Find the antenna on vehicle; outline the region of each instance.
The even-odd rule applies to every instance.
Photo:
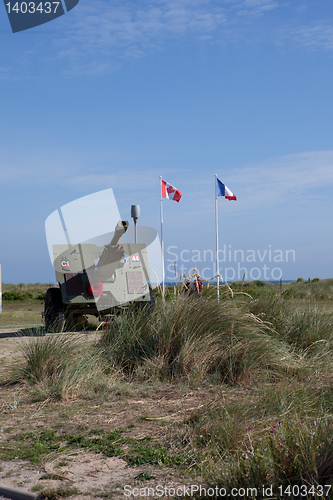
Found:
[[[137,221],[140,216],[140,206],[138,205],[132,205],[131,208],[131,217],[133,218],[135,226],[135,245],[137,242]]]

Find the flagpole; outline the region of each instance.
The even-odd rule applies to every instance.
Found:
[[[219,303],[219,255],[218,234],[218,206],[217,202],[218,198],[217,193],[217,174],[215,174],[215,209],[216,229],[216,267],[217,273],[216,271],[217,277],[217,300]]]
[[[164,273],[165,275],[164,264],[164,252],[163,231],[163,219],[162,198],[162,176],[160,176],[160,209],[161,229],[161,247],[162,253],[161,257],[162,261],[162,298],[164,302],[165,294],[165,281],[164,283],[165,278]]]

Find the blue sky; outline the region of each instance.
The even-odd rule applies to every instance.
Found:
[[[82,0],[67,14],[40,27],[12,34],[4,6],[0,10],[0,85],[2,97],[0,107],[0,199],[1,213],[0,260],[3,282],[54,282],[55,278],[46,246],[44,223],[49,214],[61,206],[81,197],[106,188],[113,188],[122,218],[130,220],[130,205],[141,204],[141,217],[139,223],[159,230],[159,175],[183,192],[180,204],[164,200],[164,232],[166,267],[174,262],[187,273],[195,265],[207,277],[213,277],[214,268],[209,256],[215,249],[215,226],[214,173],[236,194],[238,202],[218,199],[220,247],[232,250],[231,259],[221,263],[221,275],[231,280],[243,277],[244,267],[248,278],[273,278],[282,275],[283,279],[332,277],[333,97],[333,6],[331,0],[312,1],[248,0],[175,0],[127,1]],[[169,269],[167,278],[174,277]]]

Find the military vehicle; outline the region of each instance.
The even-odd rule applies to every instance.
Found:
[[[153,308],[155,304],[155,299],[150,283],[150,271],[146,244],[140,243],[127,243],[119,241],[126,232],[129,226],[128,221],[119,221],[109,243],[105,245],[97,245],[98,238],[92,239],[79,244],[53,244],[54,267],[59,288],[49,288],[46,293],[44,314],[46,331],[58,331],[64,328],[65,321],[73,324],[82,323],[86,315],[93,315],[102,319],[114,313],[121,308],[128,307],[132,304]]]

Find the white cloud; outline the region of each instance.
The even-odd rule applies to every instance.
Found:
[[[242,2],[237,6],[240,9],[238,13],[240,15],[262,15],[266,12],[278,8],[279,6],[278,2],[273,0],[246,0]]]
[[[289,38],[293,38],[295,42],[304,46],[329,50],[333,50],[333,25],[323,21],[323,22],[310,25],[311,26],[301,26],[297,28],[291,28],[289,34]]]
[[[130,1],[109,3],[104,0],[96,0],[88,5],[80,4],[80,8],[74,9],[72,17],[67,16],[65,22],[67,27],[66,34],[55,41],[59,56],[70,61],[70,74],[105,72],[117,69],[119,61],[129,58],[139,58],[153,51],[160,50],[173,43],[188,43],[192,40],[199,40],[203,43],[211,43],[226,39],[230,41],[237,39],[237,32],[243,28],[239,15],[248,16],[261,15],[279,6],[276,0],[238,0],[231,3],[227,0],[218,3],[211,0],[153,0],[147,3]]]
[[[226,177],[218,176],[239,198],[240,202],[250,203],[253,208],[264,202],[268,205],[274,205],[282,200],[300,201],[305,199],[320,199],[322,189],[333,186],[333,151],[314,151],[274,158],[258,164],[252,164],[230,171],[226,171]],[[78,157],[67,151],[61,155],[54,154],[52,160],[48,154],[47,160],[41,155],[37,164],[27,160],[23,168],[0,158],[0,174],[3,186],[14,185],[18,187],[35,186],[62,186],[72,190],[74,199],[78,190],[87,189],[92,191],[110,187],[128,191],[135,190],[139,192],[157,188],[159,175],[155,167],[139,168],[122,168],[114,164],[91,174],[91,158]],[[161,169],[165,180],[176,185],[178,189],[190,192],[195,197],[200,195],[202,202],[199,208],[200,212],[204,207],[204,201],[212,190],[212,176],[208,173],[199,173],[191,167],[179,169],[170,167]],[[48,168],[44,170],[47,162]]]
[[[321,190],[333,185],[333,151],[320,151],[318,152],[308,152],[276,158],[270,160],[258,165],[249,165],[228,176],[232,184],[238,187],[246,203],[250,203],[254,207],[264,204],[269,205],[275,205],[281,203],[304,203],[304,200],[317,200],[322,198]]]
[[[270,159],[259,164],[250,164],[233,171],[226,171],[225,177],[217,175],[237,196],[239,202],[226,202],[223,210],[227,212],[238,213],[244,212],[244,207],[249,211],[262,211],[264,206],[266,211],[281,210],[309,210],[309,203],[315,203],[319,202],[324,206],[331,205],[331,196],[323,193],[324,188],[333,187],[333,151],[319,151],[317,152],[307,152]],[[70,186],[74,189],[84,189],[98,190],[108,186],[112,187],[124,197],[131,197],[132,192],[141,193],[140,196],[150,197],[154,202],[158,196],[158,174],[155,167],[145,169],[127,169],[120,174],[106,175],[91,174],[72,177],[64,182],[64,186]],[[199,173],[185,168],[181,171],[177,169],[163,169],[163,178],[177,187],[183,194],[182,204],[188,216],[203,220],[212,210],[212,200],[214,184],[213,176],[208,173]],[[200,198],[200,205],[196,202]]]
[[[34,78],[38,72],[35,64],[37,52],[39,61],[45,60],[46,64],[39,66],[49,73],[49,65],[60,63],[62,72],[70,76],[85,74],[103,74],[119,70],[126,59],[137,59],[172,45],[189,44],[196,40],[202,44],[230,43],[256,41],[273,41],[274,34],[279,43],[294,44],[331,50],[333,46],[333,26],[326,21],[309,20],[309,12],[305,22],[300,25],[298,20],[294,24],[284,25],[286,17],[289,21],[298,9],[294,5],[278,0],[222,0],[218,2],[214,0],[116,0],[112,2],[105,0],[94,0],[94,2],[82,2],[59,21],[60,31],[51,32],[49,37],[45,37],[45,48],[41,47],[39,40],[29,45],[29,50],[17,56],[17,62],[21,72],[26,72],[29,67],[34,70]],[[259,28],[256,19],[265,16],[278,9],[284,12],[284,16],[271,17],[269,32],[260,23]],[[14,78],[13,72],[6,68],[0,71],[0,78]]]
[[[227,185],[230,190],[237,196],[237,203],[229,202],[224,204],[223,212],[243,213],[246,206],[246,212],[264,210],[269,212],[273,210],[309,210],[309,203],[321,202],[322,206],[332,205],[332,197],[326,193],[325,188],[333,188],[333,151],[315,151],[269,159],[259,164],[250,164],[234,170],[226,170],[224,174],[218,172],[218,178]],[[198,217],[211,213],[212,207],[213,175],[208,173],[203,176],[193,175],[190,180],[184,176],[184,184],[187,188],[186,199],[190,198],[195,201],[184,201],[189,204],[189,210]],[[182,179],[177,187],[182,191]],[[200,206],[196,201],[200,198]]]
[[[212,7],[211,2],[199,1],[192,3],[181,1],[167,1],[151,2],[148,6],[146,5],[129,2],[114,4],[111,8],[109,3],[101,0],[96,0],[93,4],[85,5],[75,11],[75,15],[70,19],[66,19],[68,27],[67,36],[63,37],[57,41],[60,51],[60,56],[76,57],[85,53],[88,55],[107,52],[120,57],[139,57],[151,49],[162,46],[165,41],[189,34],[209,34],[227,21],[224,12],[220,7]]]

